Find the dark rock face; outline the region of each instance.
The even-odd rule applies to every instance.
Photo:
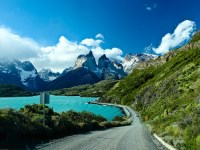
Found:
[[[48,89],[55,89],[66,88],[79,85],[88,84],[92,84],[97,82],[101,80],[92,72],[84,68],[78,68],[73,70],[72,70],[65,74],[61,76],[54,80],[55,81],[50,82]]]
[[[101,69],[101,74],[103,79],[120,79],[126,76],[126,74],[123,69],[123,66],[120,64],[116,62],[112,62],[107,58],[105,54],[101,56],[98,61],[98,67],[100,71]]]
[[[75,61],[75,66],[74,68],[76,69],[82,67],[89,70],[94,70],[94,72],[97,68],[96,62],[92,52],[91,50],[87,55],[79,55],[77,58],[76,63]]]
[[[70,87],[85,84],[91,84],[101,81],[99,80],[112,79],[120,79],[126,76],[126,74],[123,70],[123,66],[122,65],[117,63],[118,62],[112,62],[104,55],[101,56],[98,61],[98,66],[92,52],[91,51],[86,55],[79,55],[76,60],[75,65],[73,68],[65,69],[61,75],[57,78],[49,83],[49,85],[47,89],[57,89]]]
[[[123,70],[123,66],[119,64],[116,62],[112,62],[107,58],[105,54],[100,57],[98,61],[98,65],[97,66],[96,61],[93,55],[92,51],[90,51],[89,54],[85,55],[82,55],[78,56],[77,60],[76,60],[74,69],[80,68],[84,68],[94,73],[98,78],[102,80],[107,79],[120,79],[126,76],[126,74]]]

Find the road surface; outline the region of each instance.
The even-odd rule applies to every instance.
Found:
[[[54,140],[51,142],[40,145],[37,146],[36,149],[49,150],[154,150],[163,149],[162,147],[158,146],[153,142],[150,134],[146,131],[144,127],[141,123],[139,118],[137,117],[135,112],[133,112],[130,108],[126,108],[130,111],[133,121],[132,125],[128,126],[112,128],[104,130],[98,131],[94,131],[84,134],[80,134],[66,137],[58,140]]]

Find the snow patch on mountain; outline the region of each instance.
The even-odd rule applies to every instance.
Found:
[[[52,71],[49,69],[42,69],[39,73],[40,78],[44,80],[45,81],[49,82],[54,80],[60,76],[60,73],[58,72],[56,73]]]
[[[30,71],[26,71],[22,68],[17,65],[14,67],[19,71],[22,84],[26,86],[28,86],[28,82],[25,81],[29,78],[35,78],[37,75],[37,71],[35,69]]]
[[[158,55],[143,53],[141,54],[135,54],[137,55],[132,54],[128,54],[125,56],[123,61],[122,64],[125,72],[129,74],[129,73],[133,72],[132,71],[137,65],[138,64],[145,61],[152,59],[156,59],[158,56]]]
[[[100,79],[120,79],[127,75],[126,74],[123,70],[123,66],[115,61],[111,61],[107,58],[105,54],[101,56],[98,60],[99,61],[96,61],[93,55],[92,51],[90,51],[89,54],[85,55],[81,55],[77,57],[77,59],[75,63],[74,70],[78,68],[83,68],[92,72]]]

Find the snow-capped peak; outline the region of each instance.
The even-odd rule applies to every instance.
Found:
[[[46,69],[42,69],[39,73],[40,78],[43,79],[43,80],[48,82],[51,81],[55,80],[56,78],[60,76],[60,73],[59,72],[55,73],[56,72],[50,71],[52,70],[48,68]]]
[[[136,55],[132,54],[127,54],[124,59],[122,63],[124,70],[126,73],[131,73],[134,68],[135,68],[137,64],[148,60],[157,58],[158,56],[158,55],[143,53],[141,54],[134,54]]]

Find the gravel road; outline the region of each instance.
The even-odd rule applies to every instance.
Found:
[[[113,128],[99,131],[94,131],[84,134],[80,134],[66,137],[58,140],[54,140],[51,142],[40,145],[37,146],[36,149],[49,150],[153,150],[162,149],[164,148],[159,147],[153,142],[151,137],[149,133],[145,130],[144,126],[141,124],[140,120],[136,115],[136,113],[131,110],[131,109],[127,107],[127,108],[130,112],[132,116],[133,121],[132,125],[128,126],[120,127]]]

